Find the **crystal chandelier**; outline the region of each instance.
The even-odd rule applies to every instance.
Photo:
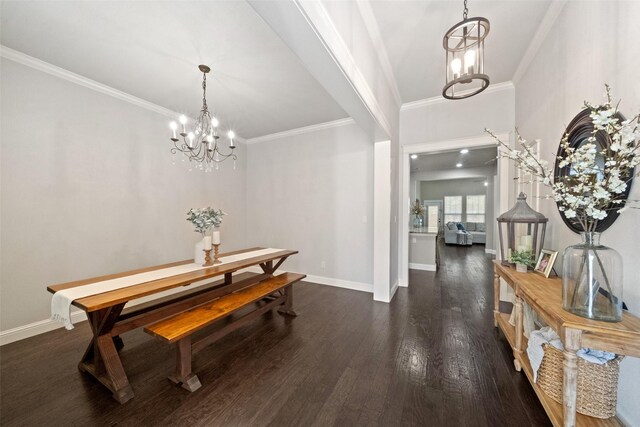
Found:
[[[484,72],[484,40],[489,33],[490,25],[488,19],[480,17],[467,18],[468,13],[467,0],[464,0],[463,20],[449,29],[443,38],[443,46],[446,52],[445,72],[446,76],[446,83],[442,92],[443,97],[449,99],[464,99],[480,93],[489,86],[489,77]]]
[[[221,152],[218,143],[219,138],[218,132],[219,120],[209,112],[206,97],[206,76],[210,71],[210,67],[203,65],[199,65],[199,69],[203,74],[203,80],[202,84],[203,94],[203,104],[200,112],[192,131],[187,132],[187,117],[182,114],[179,118],[181,128],[178,134],[178,124],[174,120],[170,124],[170,128],[172,132],[171,140],[174,146],[170,150],[173,154],[182,153],[192,162],[196,163],[196,168],[208,172],[212,170],[214,166],[218,170],[218,165],[229,158],[233,158],[235,170],[235,162],[237,158],[233,151],[236,147],[234,143],[235,134],[231,129],[227,134],[230,152],[226,154]]]

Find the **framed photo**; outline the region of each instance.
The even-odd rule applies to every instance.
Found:
[[[558,252],[542,249],[536,264],[533,270],[538,273],[543,275],[548,278],[551,271],[555,262]]]

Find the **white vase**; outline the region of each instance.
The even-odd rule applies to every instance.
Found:
[[[195,244],[194,255],[194,263],[199,264],[204,264],[205,260],[204,245],[203,239],[201,239]]]
[[[526,264],[516,264],[516,271],[521,273],[525,273],[527,272],[527,268]]]

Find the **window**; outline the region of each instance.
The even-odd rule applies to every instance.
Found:
[[[462,222],[462,196],[444,196],[444,220],[445,224],[449,222]]]
[[[467,195],[466,198],[466,221],[469,222],[481,223],[485,223],[485,195]]]

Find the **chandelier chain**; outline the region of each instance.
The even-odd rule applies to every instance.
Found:
[[[463,19],[466,20],[468,16],[468,13],[467,0],[464,0],[464,4]]]
[[[203,73],[203,80],[202,84],[203,92],[203,110],[207,110],[208,108],[206,98],[206,73]]]

